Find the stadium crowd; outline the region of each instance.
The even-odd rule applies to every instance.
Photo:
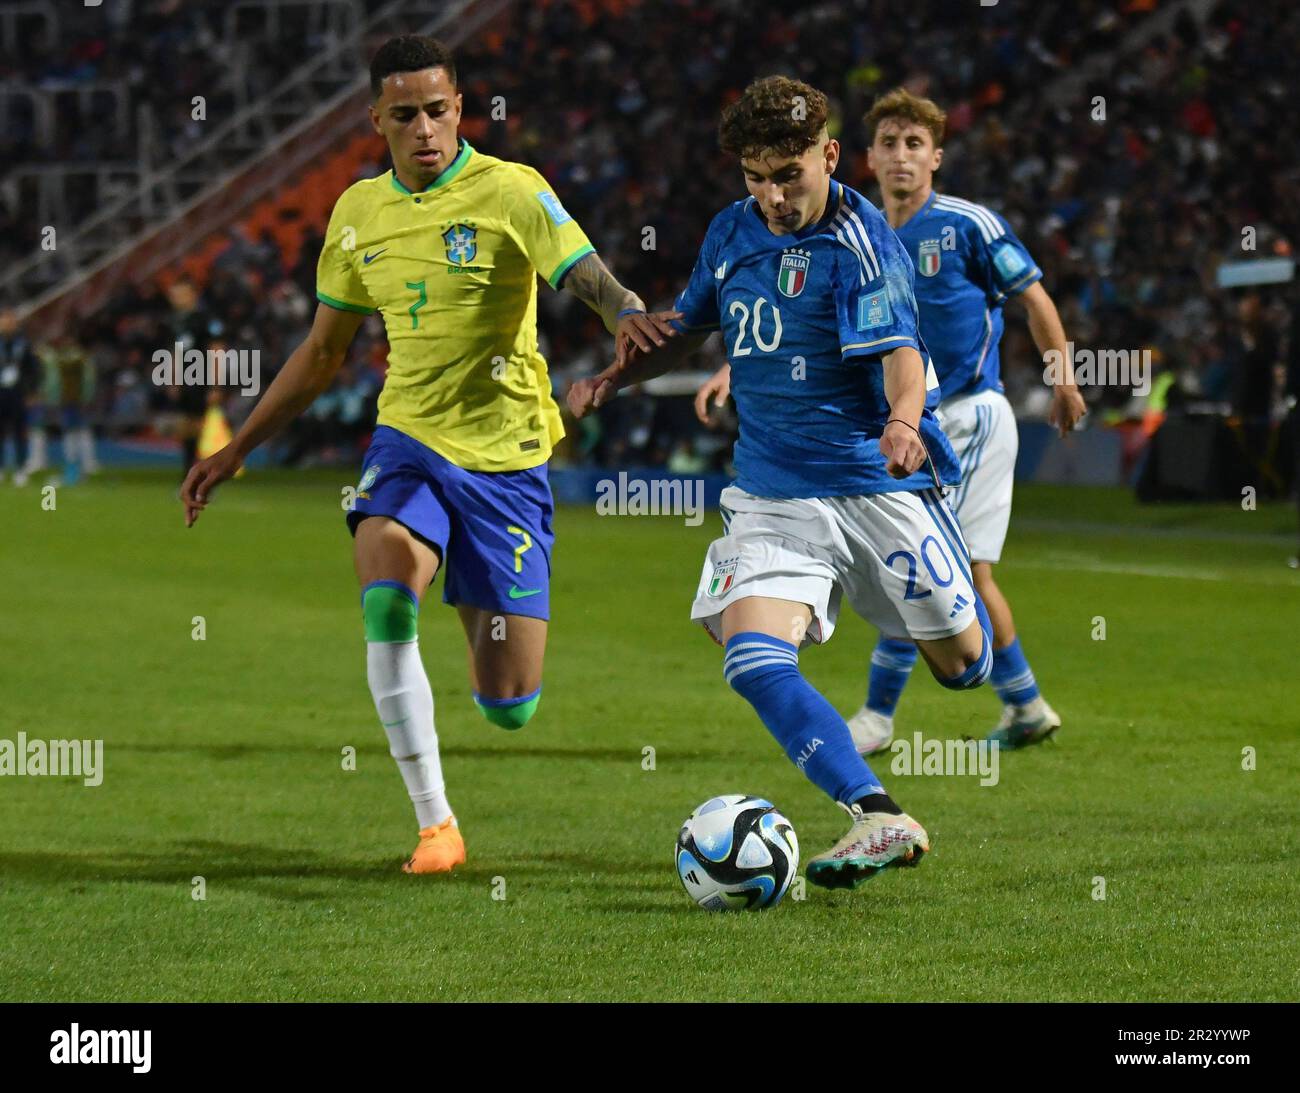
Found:
[[[1184,13],[1169,30],[1128,51],[1121,44],[1156,5],[1147,0],[1096,0],[1024,7],[858,0],[758,11],[742,0],[709,3],[553,0],[510,8],[506,25],[458,51],[466,115],[484,117],[494,96],[504,96],[507,114],[474,143],[481,151],[529,162],[543,172],[617,274],[656,307],[668,305],[685,280],[711,215],[742,192],[739,172],[716,148],[718,111],[755,76],[780,71],[805,79],[833,97],[835,133],[845,149],[838,177],[872,196],[861,118],[875,96],[900,83],[941,103],[950,116],[940,187],[1003,212],[1036,257],[1075,345],[1152,351],[1160,407],[1201,400],[1276,421],[1297,369],[1285,380],[1283,360],[1300,349],[1289,330],[1289,286],[1260,294],[1252,311],[1213,285],[1219,259],[1288,255],[1300,232],[1300,170],[1293,142],[1282,139],[1287,72],[1300,42],[1300,10],[1280,1],[1218,5],[1203,26]],[[70,336],[83,347],[97,377],[89,414],[101,426],[124,429],[172,411],[187,435],[201,409],[182,390],[149,388],[149,355],[183,329],[210,343],[259,348],[270,376],[311,320],[317,237],[288,269],[272,239],[249,240],[234,233],[201,295],[132,285]],[[721,468],[728,448],[682,410],[682,399],[622,398],[577,431],[562,459]],[[369,430],[385,352],[381,326],[372,319],[336,385],[281,444],[276,458],[355,460]],[[569,378],[603,365],[610,345],[597,319],[575,300],[542,290],[538,325],[558,394]],[[1011,317],[1002,349],[1007,392],[1024,416],[1045,413],[1040,365],[1023,323]],[[1089,388],[1093,424],[1146,411],[1126,387]],[[1063,100],[1052,93],[1053,83],[1102,56],[1108,60]],[[179,29],[167,65],[203,40]],[[224,400],[236,426],[253,401],[234,394]],[[8,219],[29,222],[21,208]]]
[[[21,203],[32,199],[31,193],[6,184],[6,177],[16,166],[70,161],[72,148],[78,165],[123,163],[156,167],[172,162],[208,135],[212,125],[194,117],[194,96],[202,96],[207,120],[223,118],[269,91],[296,67],[317,55],[325,43],[321,16],[302,4],[285,4],[273,13],[257,3],[232,4],[226,0],[118,0],[109,4],[49,4],[53,24],[35,8],[12,14],[6,22],[11,37],[0,54],[0,259],[14,262],[39,244],[40,224]],[[106,195],[98,190],[99,180],[87,171],[66,191],[73,223],[92,213]],[[2,94],[22,89],[48,98],[51,124],[42,126],[30,96]],[[385,0],[354,0],[358,12],[379,7]],[[273,17],[278,34],[269,34]]]

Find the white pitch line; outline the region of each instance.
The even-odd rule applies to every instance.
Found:
[[[1275,578],[1260,574],[1227,573],[1208,569],[1184,568],[1169,568],[1151,565],[1106,562],[1084,557],[1070,558],[1057,555],[1031,560],[1017,560],[1011,563],[1012,568],[1032,568],[1118,574],[1169,579],[1256,584],[1300,589],[1300,578],[1280,574]]]

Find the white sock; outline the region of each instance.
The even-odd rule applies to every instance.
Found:
[[[390,743],[390,753],[396,761],[414,806],[420,829],[439,825],[452,815],[445,793],[434,720],[434,703],[430,685],[419,654],[418,640],[404,643],[367,642],[367,674],[372,697]]]
[[[79,461],[83,470],[89,473],[99,470],[95,452],[95,441],[93,431],[90,427],[83,427],[80,431],[80,443],[79,447],[80,453]]]
[[[46,444],[46,434],[44,428],[33,428],[29,435],[29,451],[27,463],[24,469],[26,473],[31,474],[45,469],[47,465]]]

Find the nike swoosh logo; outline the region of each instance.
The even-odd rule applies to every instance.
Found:
[[[508,593],[511,599],[514,600],[538,594],[543,590],[539,589],[521,590],[517,586],[512,585]]]
[[[368,264],[384,253],[385,253],[388,248],[383,248],[373,254],[363,254],[363,263]]]

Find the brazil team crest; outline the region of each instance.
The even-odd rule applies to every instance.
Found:
[[[932,277],[939,273],[941,262],[940,240],[927,240],[920,243],[918,250],[918,270],[923,276]]]
[[[715,565],[709,587],[708,594],[715,597],[725,594],[732,586],[739,558],[731,558]]]
[[[462,223],[458,223],[442,233],[448,261],[454,265],[461,266],[467,265],[473,261],[477,253],[476,230]]]
[[[808,251],[795,250],[784,252],[781,257],[777,285],[782,295],[791,298],[799,296],[805,286],[810,266],[811,257]]]

